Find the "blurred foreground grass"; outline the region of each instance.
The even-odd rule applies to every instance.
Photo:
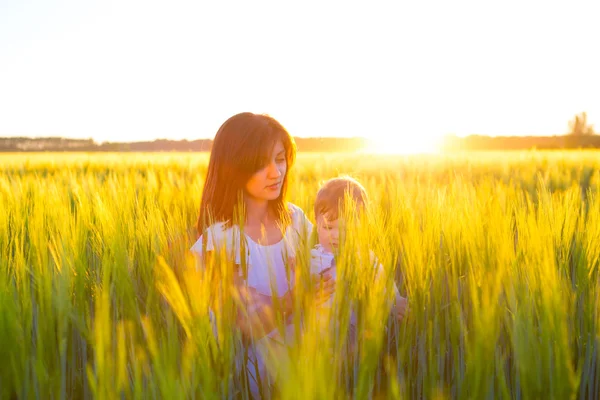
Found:
[[[400,157],[375,155],[301,154],[292,174],[289,196],[314,221],[312,205],[319,183],[338,174],[351,174],[365,184],[371,198],[372,219],[366,228],[348,235],[350,246],[373,249],[412,307],[408,319],[399,325],[384,318],[381,288],[367,286],[361,262],[348,250],[339,268],[347,268],[351,276],[338,301],[358,307],[360,324],[369,333],[360,335],[358,353],[352,357],[332,356],[322,349],[336,347],[339,336],[309,330],[297,347],[290,348],[291,365],[276,387],[282,398],[558,398],[600,398],[599,341],[600,153],[590,151],[552,152],[470,153],[441,156]],[[243,398],[243,371],[234,368],[234,356],[244,349],[231,323],[232,297],[224,295],[217,343],[208,316],[208,305],[226,273],[197,273],[187,251],[196,239],[195,224],[208,158],[206,154],[1,154],[0,158],[0,398]],[[341,310],[334,318],[346,318]]]

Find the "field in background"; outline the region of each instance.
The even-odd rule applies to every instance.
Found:
[[[324,336],[310,328],[300,344],[290,350],[291,364],[276,389],[282,398],[368,398],[600,398],[599,340],[600,186],[600,153],[591,151],[565,152],[500,152],[404,157],[373,155],[300,154],[292,173],[289,196],[314,221],[312,205],[319,183],[338,174],[350,174],[365,184],[371,199],[371,216],[366,227],[349,233],[347,247],[373,249],[410,303],[410,315],[401,325],[385,319],[382,287],[369,286],[364,263],[347,251],[339,268],[348,270],[349,280],[330,328],[345,317],[350,302],[359,310],[360,342],[357,354],[344,358],[338,348],[339,332]],[[244,375],[234,368],[234,356],[244,349],[231,325],[232,298],[216,290],[229,275],[196,272],[186,251],[196,239],[195,224],[208,158],[205,154],[45,154],[0,155],[0,398],[42,398],[216,398],[243,397]],[[208,318],[208,304],[216,296],[223,296],[218,343]],[[332,355],[322,349],[336,348]]]

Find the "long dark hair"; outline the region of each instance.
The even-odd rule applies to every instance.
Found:
[[[287,166],[279,197],[269,202],[269,207],[274,211],[279,223],[283,226],[289,224],[289,214],[286,203],[288,172],[295,160],[296,150],[295,142],[287,130],[275,119],[267,115],[255,114],[248,112],[244,112],[231,117],[221,125],[214,139],[206,178],[203,189],[199,215],[197,224],[198,234],[202,235],[204,231],[212,222],[226,222],[229,227],[237,221],[233,220],[237,214],[244,211],[238,209],[246,184],[253,174],[266,166],[277,141],[281,141],[285,150]]]

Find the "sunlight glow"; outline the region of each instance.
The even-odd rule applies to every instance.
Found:
[[[387,154],[401,154],[405,155],[422,154],[432,154],[440,152],[441,141],[441,137],[431,136],[403,137],[395,137],[389,136],[389,137],[373,139],[369,147],[364,151],[368,153]]]
[[[9,6],[0,5],[0,136],[59,136],[107,141],[143,141],[161,138],[180,139],[212,138],[225,119],[241,111],[270,113],[299,137],[365,137],[380,143],[374,147],[380,152],[407,153],[430,151],[438,141],[427,135],[564,135],[569,120],[577,113],[587,110],[589,123],[600,126],[600,75],[595,62],[573,62],[577,59],[600,60],[597,38],[598,0],[562,2],[501,2],[497,4],[467,0],[452,2],[389,2],[377,4],[354,2],[318,2],[311,5],[259,0],[251,2],[148,2],[141,0],[110,0],[99,2],[80,2],[73,0],[8,1]]]

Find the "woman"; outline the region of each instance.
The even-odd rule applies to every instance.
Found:
[[[248,368],[251,392],[257,394],[261,385],[268,390],[261,382],[265,380],[265,369],[261,354],[255,350],[271,346],[280,339],[274,316],[276,311],[283,312],[288,321],[292,317],[293,282],[292,269],[297,252],[307,240],[313,226],[300,208],[286,201],[288,175],[295,158],[296,149],[293,139],[286,129],[272,117],[250,113],[242,113],[233,116],[223,123],[215,136],[202,196],[198,225],[199,240],[191,248],[198,256],[201,263],[206,264],[220,252],[225,251],[229,260],[235,265],[234,285],[239,293],[245,293],[244,299],[247,306],[238,312],[237,325],[250,344]],[[318,277],[320,298],[326,298],[334,291],[334,283],[329,273]],[[281,307],[272,307],[275,302]]]

